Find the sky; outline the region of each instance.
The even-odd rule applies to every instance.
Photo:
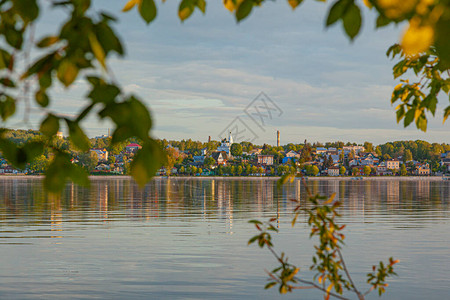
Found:
[[[231,130],[235,135],[235,141],[250,140],[258,144],[276,144],[276,131],[280,130],[281,144],[300,143],[306,139],[311,142],[346,141],[361,143],[367,141],[378,144],[390,141],[423,139],[432,142],[450,142],[448,134],[449,124],[442,124],[442,112],[446,99],[441,99],[435,119],[430,118],[428,131],[424,133],[411,126],[407,129],[396,123],[394,107],[389,103],[392,90],[397,83],[393,80],[392,69],[394,63],[385,54],[388,47],[399,40],[404,28],[392,26],[378,30],[374,30],[374,16],[364,8],[363,30],[353,43],[343,33],[341,24],[326,29],[324,25],[328,6],[322,2],[306,1],[296,11],[292,11],[286,1],[267,1],[262,7],[256,8],[246,20],[238,24],[230,13],[222,6],[221,1],[208,1],[205,16],[197,11],[184,23],[177,18],[177,1],[158,2],[158,17],[147,27],[135,10],[122,14],[121,9],[126,1],[95,0],[93,10],[106,10],[118,18],[115,29],[124,42],[126,53],[124,59],[114,56],[110,59],[109,66],[126,91],[138,95],[150,109],[154,120],[151,136],[173,140],[189,139],[207,141],[209,136],[217,141]],[[69,90],[57,85],[51,92],[54,102],[50,109],[70,116],[76,114],[86,102],[87,87],[81,76]],[[47,10],[37,23],[36,36],[56,31],[55,25],[64,17],[55,10]],[[36,109],[31,110],[28,123],[23,123],[23,110],[8,124],[13,127],[37,129],[44,115]],[[91,137],[106,134],[112,123],[92,117],[81,125]]]

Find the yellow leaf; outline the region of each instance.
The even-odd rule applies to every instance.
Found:
[[[433,42],[434,38],[434,27],[427,25],[420,25],[419,23],[420,21],[414,18],[410,22],[410,24],[402,39],[401,45],[406,55],[414,55],[425,51],[429,49],[429,48]]]
[[[297,0],[288,0],[289,5],[290,5],[293,10],[299,5],[301,1]]]
[[[91,47],[93,53],[96,58],[100,63],[104,69],[106,69],[105,58],[105,54],[103,49],[94,33],[90,32],[88,35],[88,37]]]
[[[390,19],[401,19],[403,18],[414,9],[418,1],[419,0],[377,0],[378,7],[384,14],[384,15]]]
[[[231,12],[233,12],[236,8],[236,7],[232,0],[223,0],[223,3],[226,9],[227,9]]]
[[[135,5],[139,4],[140,0],[131,0],[129,1],[128,1],[121,11],[126,12],[132,9]]]
[[[330,294],[329,294],[334,285],[334,283],[330,283],[330,284],[327,289],[327,299],[329,299]]]
[[[57,76],[60,81],[67,87],[72,84],[75,80],[78,74],[78,67],[72,62],[68,59],[64,59],[60,64],[57,71]]]
[[[330,197],[326,202],[323,203],[325,204],[330,204],[334,199],[336,195],[336,193],[333,193]]]
[[[363,0],[364,5],[370,9],[374,6],[368,1],[370,0]]]

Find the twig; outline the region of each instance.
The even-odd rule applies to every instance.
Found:
[[[356,286],[353,281],[349,273],[348,268],[347,268],[342,254],[339,247],[338,249],[337,247],[337,252],[339,256],[344,270],[354,291],[357,295],[359,299],[363,299],[363,295],[361,293],[356,287]]]

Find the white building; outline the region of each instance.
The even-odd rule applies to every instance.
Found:
[[[226,152],[227,155],[231,155],[230,154],[231,145],[233,144],[233,139],[230,131],[229,134],[228,139],[225,139],[217,149],[218,152],[222,151]]]

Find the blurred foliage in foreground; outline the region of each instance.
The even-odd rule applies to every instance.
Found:
[[[48,191],[56,193],[62,190],[67,179],[86,186],[89,182],[86,171],[70,164],[70,156],[55,143],[55,136],[62,125],[68,129],[71,143],[81,151],[88,151],[89,140],[81,125],[89,115],[96,114],[98,118],[111,120],[115,126],[111,142],[113,146],[132,137],[139,139],[142,145],[131,166],[131,176],[143,187],[152,177],[165,159],[165,155],[150,134],[152,119],[149,111],[138,96],[125,93],[116,81],[108,66],[108,59],[114,54],[123,57],[125,48],[111,25],[117,20],[110,13],[93,11],[90,0],[50,0],[46,2],[35,0],[2,0],[0,4],[0,33],[3,42],[0,47],[0,119],[4,123],[15,114],[17,105],[23,105],[26,113],[30,108],[30,97],[34,100],[43,115],[40,130],[44,137],[38,141],[31,141],[19,146],[5,138],[6,128],[0,128],[0,151],[10,163],[19,168],[41,156],[44,149],[49,149],[54,156],[47,170],[44,185]],[[402,59],[394,68],[395,77],[411,74],[420,79],[411,84],[407,78],[393,91],[392,102],[401,101],[396,109],[398,122],[403,119],[406,127],[414,121],[419,129],[427,130],[427,111],[435,114],[439,93],[449,94],[450,41],[450,0],[338,0],[330,3],[325,23],[327,27],[340,22],[346,35],[352,40],[360,33],[363,18],[361,12],[363,8],[372,10],[376,15],[376,28],[395,23],[407,23],[408,27],[399,43],[389,50],[388,55],[398,56]],[[49,104],[53,102],[48,91],[59,83],[68,89],[82,76],[91,89],[86,96],[88,103],[75,117],[69,117],[61,112],[49,110]],[[67,18],[56,24],[52,33],[35,39],[35,26],[44,9],[59,9]],[[224,7],[232,13],[238,22],[247,18],[255,7],[263,6],[265,0],[223,0]],[[154,0],[125,0],[123,11],[129,11],[136,7],[141,18],[148,24],[156,18],[158,9]],[[196,9],[205,14],[207,4],[205,0],[180,0],[178,14],[181,21],[188,19]],[[287,0],[288,4],[295,10],[304,0]],[[444,121],[450,113],[450,107],[446,107],[444,114]],[[31,60],[32,52],[42,54]]]

